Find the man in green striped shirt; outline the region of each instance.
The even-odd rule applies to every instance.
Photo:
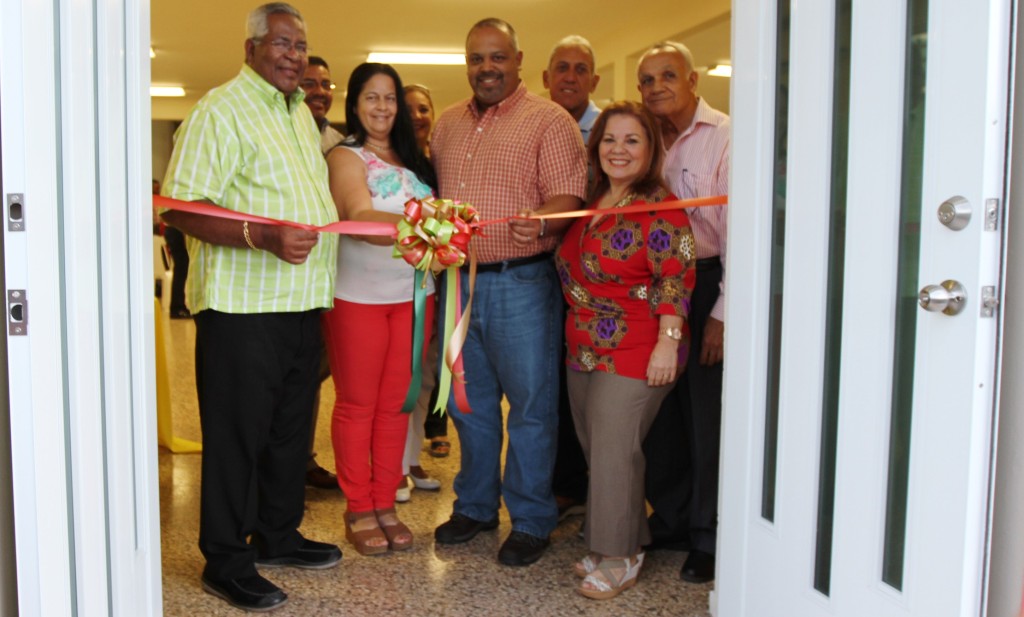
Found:
[[[196,325],[196,378],[203,436],[202,482],[199,545],[207,563],[202,576],[204,589],[240,609],[269,610],[285,604],[287,594],[256,572],[256,565],[320,569],[335,566],[342,557],[337,546],[304,539],[298,531],[304,508],[304,481],[310,421],[321,348],[320,312],[332,305],[337,239],[296,228],[247,223],[177,211],[163,213],[165,221],[189,234],[190,266],[186,294]],[[175,199],[209,202],[225,209],[322,226],[337,220],[315,123],[298,86],[307,64],[306,27],[298,11],[285,3],[270,3],[249,14],[244,66],[237,77],[207,94],[190,113],[179,130],[162,191]]]

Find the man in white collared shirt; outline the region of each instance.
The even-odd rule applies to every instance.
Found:
[[[562,39],[555,45],[550,58],[548,67],[543,73],[544,86],[549,90],[551,100],[567,110],[579,124],[584,145],[588,142],[593,125],[601,111],[590,98],[599,83],[600,77],[595,71],[595,58],[592,47],[587,39],[577,35],[571,35]]]

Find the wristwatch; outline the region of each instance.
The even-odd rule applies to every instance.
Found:
[[[680,328],[670,327],[668,328],[662,329],[660,333],[665,335],[672,339],[677,341],[681,341],[682,337],[682,332]]]

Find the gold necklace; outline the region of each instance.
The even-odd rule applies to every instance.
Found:
[[[382,153],[391,150],[391,145],[382,146],[375,144],[371,142],[367,139],[364,144]]]

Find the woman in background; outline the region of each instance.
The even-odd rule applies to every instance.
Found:
[[[411,497],[412,487],[423,490],[439,490],[441,483],[427,474],[420,464],[420,453],[424,438],[430,438],[430,455],[436,457],[447,456],[451,445],[447,440],[447,415],[431,413],[436,399],[437,369],[438,343],[436,335],[430,339],[427,351],[427,360],[423,363],[422,381],[423,389],[411,418],[402,469],[407,478],[400,486],[396,494],[396,502],[407,502]],[[406,103],[411,115],[417,146],[429,158],[429,142],[434,119],[434,109],[429,89],[419,84],[405,85],[404,91]]]
[[[588,146],[589,163],[594,172],[588,196],[590,207],[607,213],[578,219],[565,234],[556,255],[556,264],[569,310],[566,323],[567,385],[575,427],[589,466],[589,498],[584,527],[589,554],[574,566],[575,573],[584,579],[577,589],[584,597],[608,599],[634,585],[645,556],[640,548],[651,541],[644,500],[645,460],[640,446],[664,399],[684,366],[689,339],[686,319],[695,278],[694,240],[684,210],[619,214],[617,208],[674,199],[660,177],[664,152],[655,118],[638,102],[620,101],[609,105],[597,119]]]
[[[402,459],[409,419],[401,410],[411,378],[414,269],[403,260],[393,258],[391,237],[341,235],[340,239],[334,308],[323,316],[324,332],[337,395],[332,420],[332,433],[338,478],[347,500],[346,537],[363,556],[412,548],[413,534],[397,517],[394,507],[396,490],[403,480]],[[436,186],[434,171],[418,148],[398,73],[387,64],[363,63],[350,76],[345,116],[350,136],[327,155],[331,191],[342,220],[398,223],[408,199],[431,197]],[[425,336],[429,338],[433,320],[433,301],[427,301]],[[427,276],[427,293],[433,295],[433,280]]]

